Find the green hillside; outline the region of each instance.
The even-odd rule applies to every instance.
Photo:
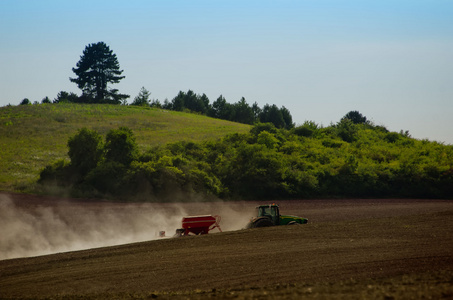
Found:
[[[199,141],[219,138],[231,133],[244,133],[250,131],[250,126],[206,117],[201,115],[163,110],[144,107],[97,104],[90,105],[76,104],[42,104],[40,105],[27,105],[0,107],[0,190],[13,191],[23,191],[28,189],[32,183],[37,180],[40,170],[54,161],[67,157],[67,146],[68,138],[76,133],[82,127],[93,129],[104,135],[110,130],[123,126],[130,128],[134,133],[140,150],[145,151],[153,146],[161,145],[182,140],[191,141]]]
[[[327,127],[318,126],[313,120],[291,129],[277,128],[271,123],[259,123],[253,126],[210,118],[199,114],[178,112],[146,107],[111,105],[48,104],[44,105],[26,105],[0,108],[0,190],[36,193],[48,193],[87,198],[97,197],[133,201],[189,201],[197,199],[294,199],[320,197],[378,197],[453,198],[453,146],[430,141],[413,139],[407,132],[390,132],[383,126],[377,126],[355,111],[349,113],[338,122]],[[68,156],[68,141],[71,136],[72,157]]]

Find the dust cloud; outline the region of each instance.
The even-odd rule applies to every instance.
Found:
[[[223,231],[237,230],[244,228],[254,211],[243,209],[242,205],[229,205],[225,203],[195,203],[165,204],[154,203],[138,204],[125,204],[97,202],[93,203],[76,203],[63,201],[52,203],[25,205],[14,201],[7,196],[0,195],[0,260],[21,257],[28,257],[63,252],[124,244],[159,239],[159,231],[165,231],[167,236],[172,236],[177,228],[181,228],[181,220],[184,216],[205,214],[220,215],[222,219],[220,225]],[[212,233],[219,231],[215,228]]]

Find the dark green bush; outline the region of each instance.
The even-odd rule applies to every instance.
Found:
[[[119,129],[115,129],[111,130],[107,133],[105,147],[105,157],[107,161],[112,162],[117,162],[127,166],[133,161],[137,159],[139,154],[138,149],[135,138],[132,131],[126,127],[120,127]]]
[[[69,149],[68,154],[71,160],[71,164],[82,174],[86,174],[100,163],[103,158],[104,148],[103,150],[104,145],[103,144],[101,135],[97,132],[86,128],[81,128],[77,134],[69,138],[68,143],[68,147]]]

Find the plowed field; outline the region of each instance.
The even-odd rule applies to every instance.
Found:
[[[147,241],[38,256],[0,260],[0,298],[54,298],[75,299],[85,298],[110,299],[114,298],[201,299],[211,298],[252,299],[426,299],[453,298],[453,202],[436,200],[369,199],[365,200],[307,200],[279,202],[282,213],[303,216],[309,219],[309,224],[245,230],[241,229],[257,202],[212,203],[194,203],[174,205],[162,204],[136,205],[140,210],[133,210],[129,204],[66,200],[63,205],[56,199],[8,194],[9,201],[13,203],[17,217],[28,213],[36,218],[47,215],[37,211],[52,208],[52,218],[67,224],[63,228],[75,234],[71,219],[88,228],[81,217],[70,219],[66,209],[77,215],[81,212],[104,220],[103,212],[107,209],[115,216],[113,224],[120,223],[129,228],[136,228],[128,224],[134,220],[146,221],[142,214],[222,214],[223,231],[202,236],[156,239],[154,232]],[[40,228],[49,228],[35,220],[33,224],[40,224]],[[0,230],[3,240],[6,232]],[[19,230],[15,239],[21,239]],[[15,244],[11,236],[8,242]]]

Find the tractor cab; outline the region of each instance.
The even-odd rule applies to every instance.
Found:
[[[257,207],[258,213],[258,218],[262,217],[266,217],[270,219],[274,225],[279,225],[280,221],[280,216],[279,209],[278,205],[274,204],[270,205],[261,205]]]

